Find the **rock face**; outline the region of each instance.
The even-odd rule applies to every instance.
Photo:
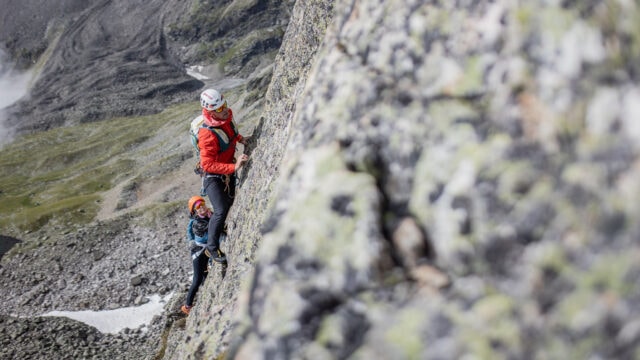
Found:
[[[523,2],[501,1],[447,2],[366,0],[335,2],[298,0],[277,61],[261,124],[254,132],[258,140],[230,217],[229,269],[226,276],[209,279],[184,332],[167,358],[213,358],[224,353],[229,358],[394,358],[632,358],[638,354],[640,290],[633,285],[640,269],[637,226],[639,188],[638,139],[637,35],[632,28],[640,13],[634,2]]]
[[[253,140],[243,149],[252,159],[241,172],[237,197],[228,219],[229,239],[222,246],[230,260],[226,273],[217,267],[201,288],[189,318],[167,325],[153,358],[176,359],[247,358],[270,359],[404,359],[499,358],[528,359],[637,358],[640,339],[640,290],[634,285],[639,274],[640,198],[638,52],[638,5],[630,1],[421,1],[373,0],[343,1],[297,0],[274,64],[261,72],[254,60],[219,59],[218,74],[250,74],[233,109],[256,121],[240,129]],[[125,256],[123,230],[137,230],[141,249],[165,243],[186,219],[170,201],[148,226],[136,214],[114,220],[95,236],[111,240],[91,254],[90,279],[103,277]],[[173,40],[162,45],[169,35],[152,37],[155,50],[145,54],[163,69],[169,61],[159,49],[174,49],[177,59],[202,59],[234,47],[223,41],[200,51],[201,29],[212,20],[206,16],[164,27]],[[104,281],[110,290],[127,292],[130,301],[152,286],[184,287],[162,278],[162,269],[136,263],[138,270]],[[63,301],[51,292],[44,270],[31,276],[33,292],[8,298],[29,310]],[[58,342],[85,347],[89,358],[96,347],[73,340],[86,334],[112,345],[115,356],[132,342],[104,338],[82,327],[46,322],[47,326],[62,326],[70,335]],[[3,289],[17,282],[26,269],[16,270],[21,259],[56,258],[39,250],[23,258],[3,256]],[[9,355],[18,350],[13,340],[38,325],[3,316],[0,321],[12,327],[0,334]],[[239,14],[274,3],[267,1],[221,1],[227,12]],[[269,49],[273,44],[254,34],[238,54],[251,55],[254,49]],[[179,87],[162,94],[173,102],[194,91]],[[56,240],[55,248],[98,229],[94,223],[89,230]],[[172,75],[134,92],[132,99],[168,79],[181,79]],[[140,352],[131,352],[132,359],[144,356],[151,343],[142,339]],[[76,278],[54,285],[81,290]],[[185,266],[159,254],[176,271],[186,272]],[[148,2],[147,6],[170,10],[170,3]],[[116,11],[113,1],[92,4]],[[237,28],[223,21],[222,34]],[[50,345],[50,333],[37,338]],[[185,170],[192,158],[181,158]],[[163,234],[156,240],[148,228]],[[133,195],[124,206],[138,201]],[[180,305],[179,296],[169,310]]]

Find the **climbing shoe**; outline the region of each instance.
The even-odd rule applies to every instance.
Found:
[[[183,305],[182,304],[181,310],[184,314],[189,315],[190,311],[192,307],[191,306]]]
[[[215,252],[214,250],[214,256],[210,257],[215,261],[221,263],[227,263],[227,259],[225,254],[219,249],[218,248]]]
[[[216,262],[221,263],[226,263],[227,261],[226,256],[220,249],[216,249],[212,252],[210,252],[207,248],[204,253],[211,259]]]

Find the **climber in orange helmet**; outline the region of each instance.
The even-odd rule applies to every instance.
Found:
[[[181,311],[188,315],[193,305],[195,296],[200,286],[204,281],[207,275],[208,257],[204,252],[208,238],[208,227],[212,212],[206,205],[205,199],[200,196],[192,196],[188,202],[188,207],[190,219],[187,228],[187,239],[189,243],[190,250],[193,267],[193,276],[192,283],[187,294],[185,304],[182,305]]]

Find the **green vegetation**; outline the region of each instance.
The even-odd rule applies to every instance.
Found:
[[[105,121],[60,128],[21,137],[5,147],[0,154],[0,227],[5,235],[36,231],[49,222],[64,224],[84,224],[94,219],[99,209],[101,193],[112,188],[122,180],[140,175],[147,164],[164,161],[172,164],[176,154],[166,149],[166,143],[152,139],[162,129],[182,121],[181,116],[194,108],[194,104],[183,104],[155,115],[127,118],[118,118]]]
[[[238,71],[243,70],[251,72],[263,56],[271,59],[275,58],[281,43],[285,30],[282,25],[271,16],[259,10],[267,4],[254,0],[242,0],[229,3],[222,3],[199,1],[195,2],[190,11],[190,16],[183,21],[168,25],[168,36],[176,41],[198,44],[192,56],[191,62],[205,62],[219,65],[226,75],[236,75]],[[251,23],[245,23],[242,19],[252,18]],[[252,55],[261,55],[256,57]]]
[[[228,39],[212,40],[206,43],[201,43],[198,47],[198,54],[195,58],[211,62],[218,63],[221,69],[225,69],[230,65],[242,66],[244,61],[249,61],[250,53],[265,53],[270,58],[275,58],[279,48],[280,40],[284,34],[283,28],[278,27],[274,27],[269,29],[262,29],[250,32],[231,43]]]
[[[284,34],[283,30],[278,27],[273,27],[270,32],[269,29],[262,29],[250,32],[242,38],[235,42],[233,44],[222,56],[220,60],[221,64],[225,64],[245,58],[243,56],[239,56],[240,53],[249,53],[252,49],[261,47],[273,49],[274,57],[280,47],[276,46],[272,46],[268,43],[275,41],[274,39],[282,38]]]

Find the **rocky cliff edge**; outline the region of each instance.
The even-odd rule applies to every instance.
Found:
[[[439,359],[460,358],[637,358],[639,295],[637,285],[640,228],[637,223],[639,190],[638,139],[637,31],[638,5],[632,2],[529,2],[497,1],[453,2],[363,0],[331,2],[299,0],[277,60],[252,162],[231,215],[230,268],[226,277],[208,281],[173,355],[179,358],[210,358],[223,354],[230,358],[286,359],[293,358]]]

